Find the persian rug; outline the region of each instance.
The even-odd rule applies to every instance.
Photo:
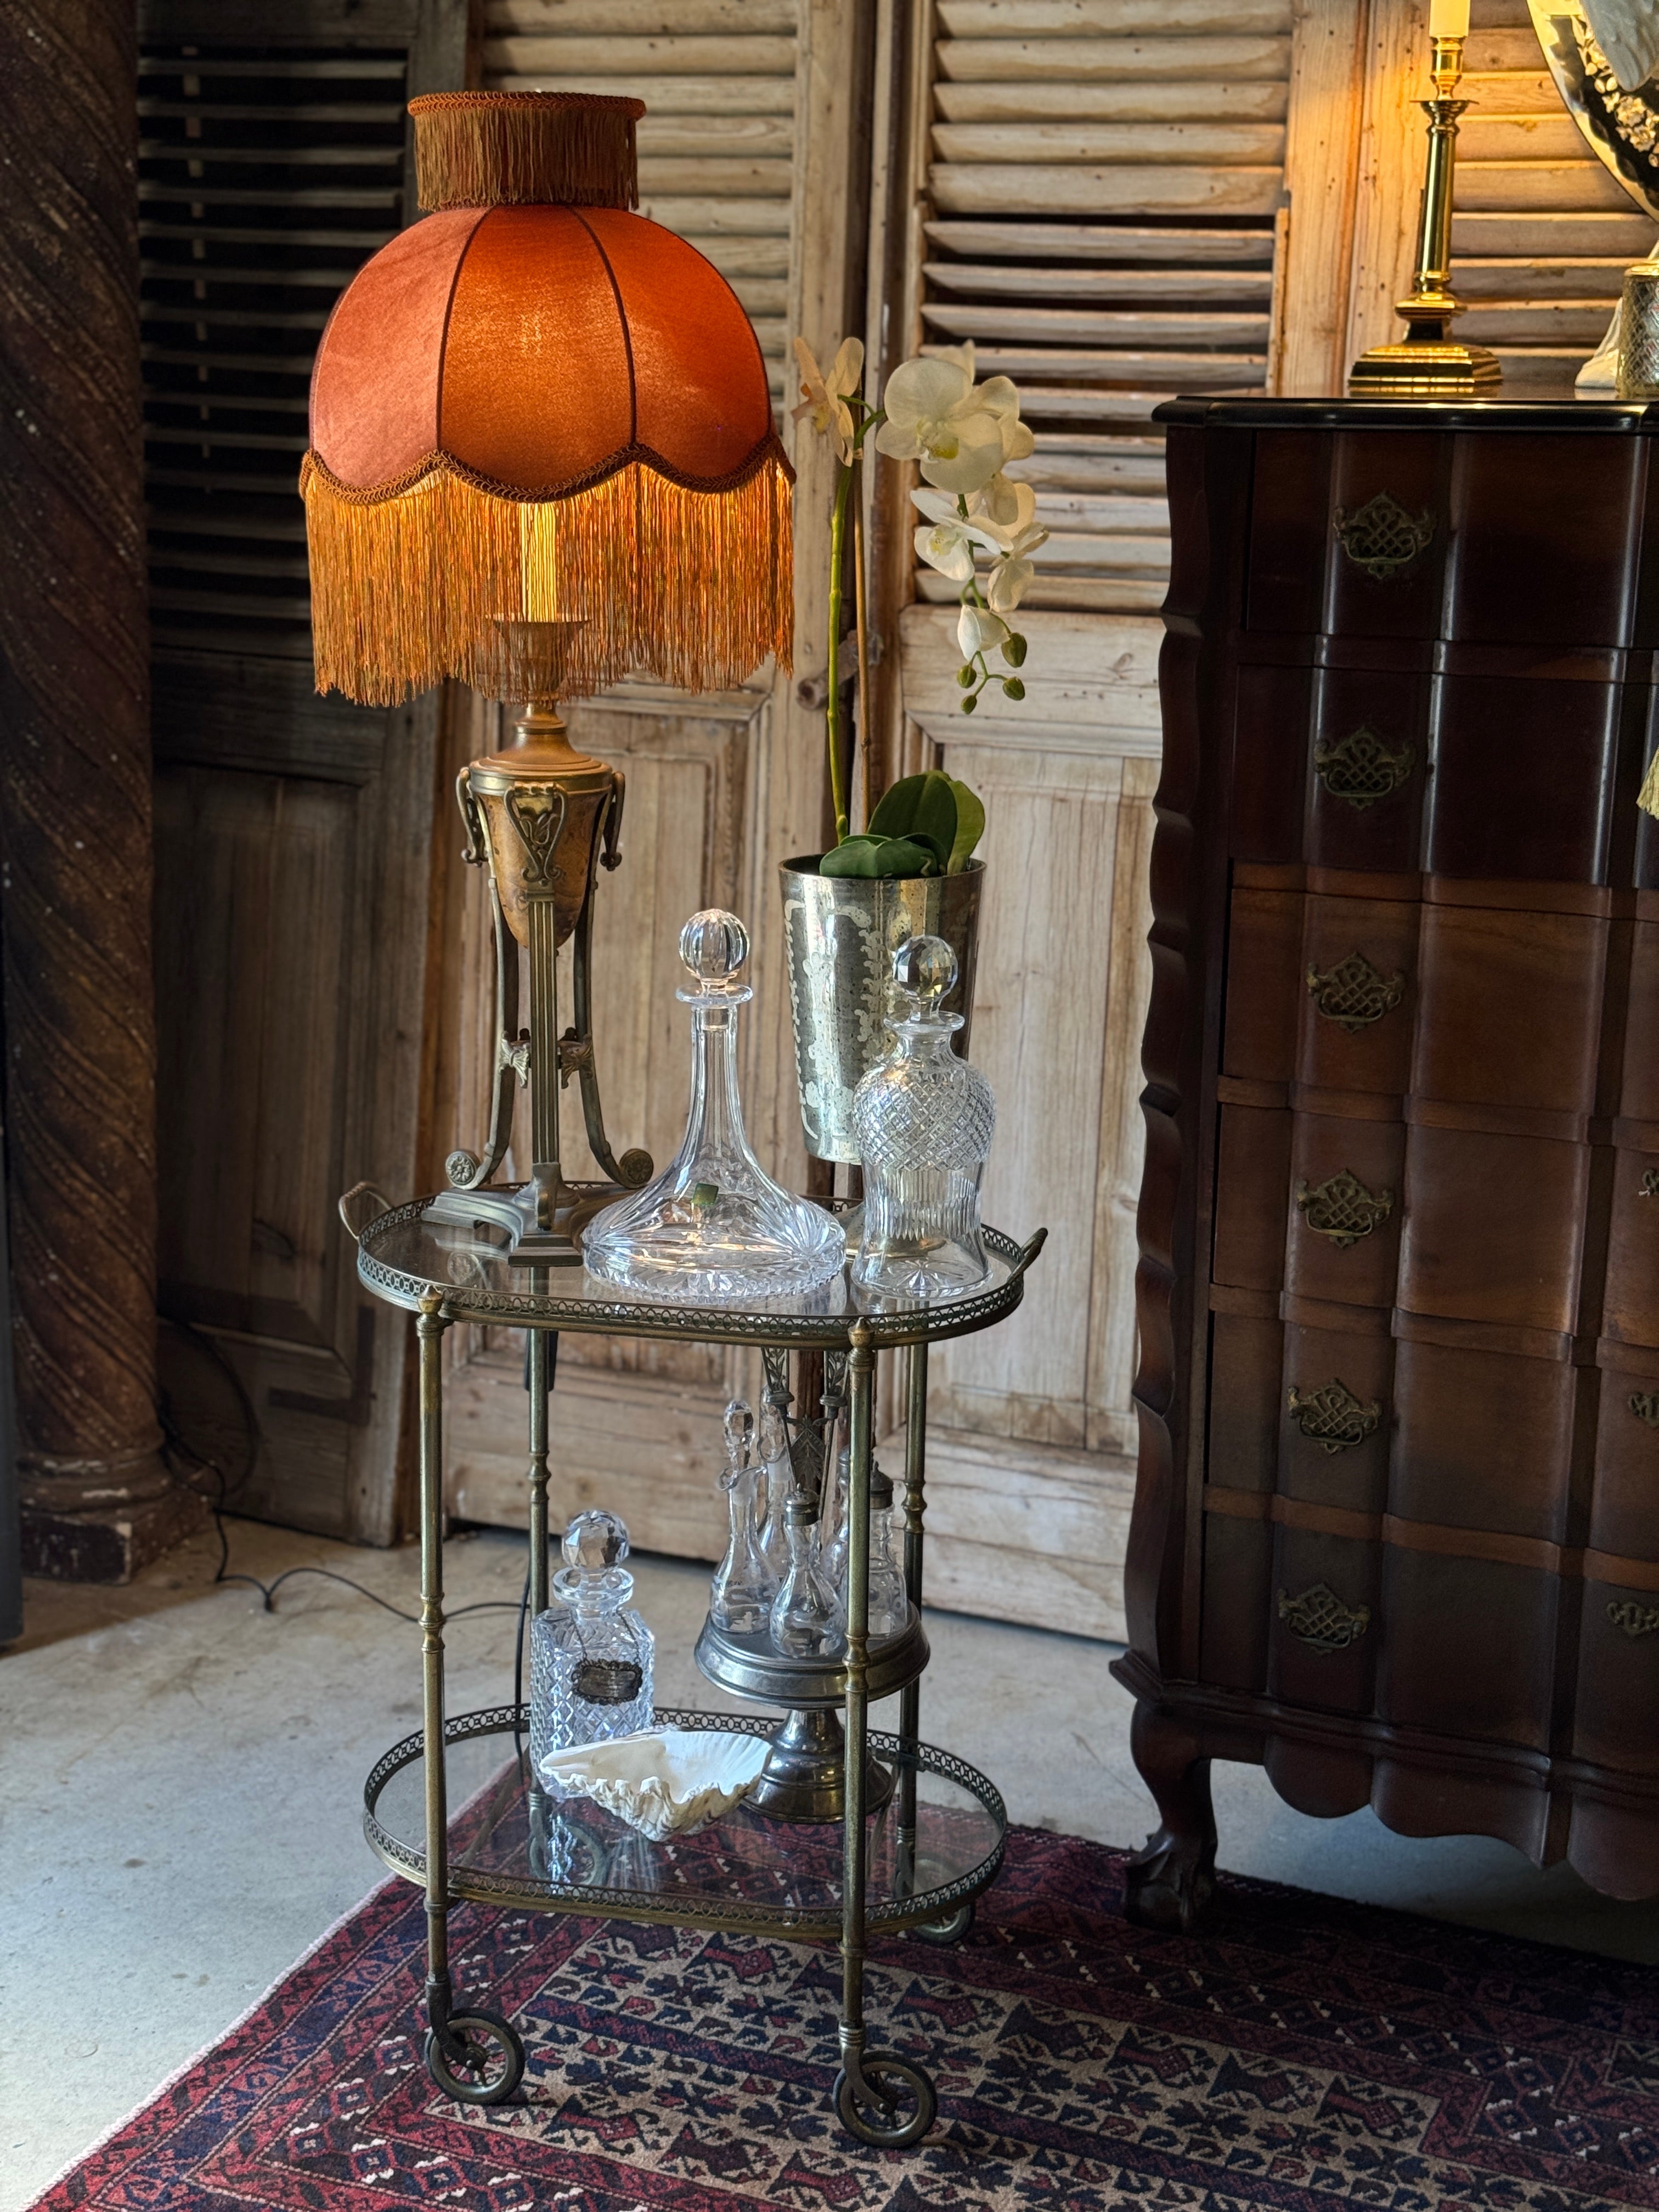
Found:
[[[458,1908],[453,1938],[459,1989],[513,2015],[530,2051],[525,2083],[506,2106],[464,2109],[434,2089],[421,2061],[423,1916],[418,1893],[399,1884],[379,1890],[234,2028],[38,2200],[44,2212],[393,2212],[401,2205],[528,2212],[1108,2212],[1116,2207],[1311,2212],[1350,2206],[1408,2212],[1578,2212],[1659,2204],[1659,1980],[1651,1971],[1224,1875],[1212,1923],[1196,1940],[1139,1930],[1121,1918],[1122,1855],[1072,1838],[1014,1830],[1005,1869],[966,1942],[951,1951],[900,1938],[876,1947],[868,1984],[872,2040],[916,2054],[935,2073],[941,2117],[927,2142],[904,2152],[867,2151],[844,2137],[830,2112],[839,1974],[833,1950],[658,1927]]]

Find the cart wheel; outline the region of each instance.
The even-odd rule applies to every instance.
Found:
[[[862,2098],[844,2069],[836,2074],[833,2093],[836,2109],[844,2128],[858,2140],[873,2147],[902,2148],[919,2142],[929,2130],[937,2115],[937,2094],[928,2075],[908,2062],[892,2054],[878,2053],[866,2057],[862,2063]],[[901,2099],[915,2099],[915,2109],[907,2118],[902,2115]]]
[[[423,2052],[428,2070],[437,2087],[460,2101],[480,2105],[498,2104],[512,2095],[522,2079],[526,2061],[524,2045],[517,2033],[502,2019],[485,2012],[458,2012],[451,2014],[444,2028],[428,2030]]]
[[[970,1899],[956,1911],[942,1920],[915,1924],[906,1932],[927,1942],[941,1946],[953,1945],[961,1942],[973,1927],[975,1916],[975,1900]]]

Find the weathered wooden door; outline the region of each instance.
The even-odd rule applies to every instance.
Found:
[[[465,82],[467,0],[144,0],[141,10],[141,229],[154,659],[161,1304],[164,1387],[186,1444],[224,1466],[238,1510],[333,1534],[386,1543],[395,1534],[406,1330],[361,1294],[335,1200],[361,1178],[401,1197],[422,1182],[422,1070],[427,1036],[428,933],[444,718],[438,694],[393,712],[363,710],[312,688],[303,513],[296,491],[312,356],[331,306],[357,267],[415,213],[404,100]]]

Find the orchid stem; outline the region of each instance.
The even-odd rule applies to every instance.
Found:
[[[842,464],[839,473],[831,520],[827,668],[826,730],[830,791],[838,843],[845,841],[850,832],[842,755],[840,675],[840,651],[847,513],[853,477],[853,467]]]
[[[871,721],[866,562],[865,558],[861,453],[858,453],[852,465],[857,477],[853,500],[853,548],[858,685],[857,700],[859,752],[861,768],[861,811],[863,823],[866,830],[873,813],[876,794]]]

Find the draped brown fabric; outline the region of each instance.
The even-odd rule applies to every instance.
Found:
[[[793,611],[790,469],[776,435],[764,362],[750,321],[726,280],[691,246],[622,205],[447,204],[392,240],[363,268],[336,307],[316,358],[303,487],[308,513],[317,683],[380,704],[478,667],[482,641],[496,618],[580,619],[566,690],[590,692],[632,668],[697,690],[738,682],[770,653],[789,666]],[[448,137],[441,167],[457,200],[465,187],[556,170],[560,134],[586,126],[576,96],[470,94],[413,103],[421,139],[441,123]],[[453,141],[469,127],[481,137],[465,161]],[[536,143],[514,150],[514,136],[534,126]]]

